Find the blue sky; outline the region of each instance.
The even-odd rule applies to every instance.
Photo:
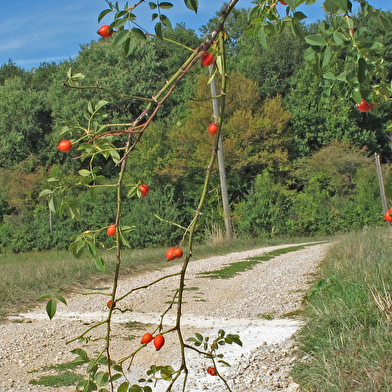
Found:
[[[0,22],[1,39],[0,44],[0,66],[10,59],[19,66],[26,69],[37,67],[43,62],[60,62],[77,56],[81,45],[98,39],[96,32],[100,24],[110,24],[112,20],[111,14],[105,17],[102,23],[98,23],[97,19],[100,12],[108,6],[105,0],[17,0],[7,1],[3,0],[1,5]],[[173,24],[184,22],[186,27],[194,29],[197,33],[200,27],[213,17],[223,4],[225,0],[199,0],[199,10],[197,16],[185,7],[183,0],[171,0],[176,7],[165,12]],[[318,0],[317,5],[305,7],[302,11],[308,16],[310,21],[316,21],[324,16],[321,8],[322,0]],[[144,4],[138,10],[147,12],[137,13],[138,23],[151,31],[149,4]],[[391,0],[370,0],[371,5],[385,10],[392,9],[392,5],[386,6]],[[240,0],[237,7],[242,8],[248,8],[252,6],[252,0]],[[129,4],[133,4],[137,1],[129,0]]]

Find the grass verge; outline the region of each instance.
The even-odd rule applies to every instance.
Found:
[[[331,392],[374,391],[392,391],[392,364],[390,357],[392,350],[392,327],[391,320],[392,304],[391,300],[392,284],[392,231],[379,229],[366,232],[347,235],[331,247],[323,264],[316,282],[306,299],[306,315],[308,320],[299,337],[302,360],[298,362],[293,371],[294,378],[300,384],[303,391]]]

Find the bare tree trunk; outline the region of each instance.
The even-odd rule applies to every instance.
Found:
[[[233,239],[233,232],[231,220],[230,207],[228,195],[225,168],[223,149],[222,136],[222,132],[219,137],[217,154],[218,162],[220,177],[222,200],[225,222],[226,232],[226,237],[229,241]],[[216,118],[220,118],[219,101],[218,97],[212,100],[213,104],[213,113]],[[217,89],[215,78],[211,81],[211,91],[212,97],[217,97]],[[214,66],[210,66],[209,70],[211,75]]]

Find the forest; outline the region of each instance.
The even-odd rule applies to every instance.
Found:
[[[223,132],[223,149],[234,233],[239,237],[308,236],[337,234],[385,224],[374,155],[380,153],[387,193],[390,197],[390,139],[392,107],[390,101],[381,102],[365,114],[357,109],[352,99],[342,99],[333,87],[327,104],[320,105],[322,87],[311,62],[304,59],[307,43],[294,36],[290,29],[270,39],[268,50],[244,32],[249,22],[246,10],[240,9],[231,13],[226,23],[228,33],[227,47],[228,87]],[[65,155],[56,148],[59,141],[70,136],[71,125],[86,123],[86,113],[99,102],[107,101],[105,121],[123,123],[137,117],[142,107],[130,100],[129,95],[149,98],[182,65],[189,52],[183,47],[168,41],[149,40],[136,42],[131,55],[125,58],[122,48],[114,46],[111,39],[98,39],[80,47],[78,57],[59,63],[43,63],[36,69],[24,70],[10,60],[0,67],[0,253],[68,248],[71,237],[81,231],[110,225],[115,215],[116,201],[110,187],[89,192],[76,174],[88,166],[88,162],[76,159],[81,153],[76,149]],[[204,181],[206,167],[214,140],[207,130],[212,120],[208,70],[197,65],[183,79],[143,136],[142,141],[129,157],[127,175],[130,183],[141,181],[150,187],[149,197],[123,204],[122,221],[131,228],[128,240],[133,248],[168,245],[179,241],[182,235],[181,226],[187,226],[193,216]],[[202,241],[225,231],[217,166],[214,171],[207,204],[198,223],[197,239]],[[369,44],[380,41],[380,53],[389,72],[388,79],[392,79],[392,24],[386,32],[378,25],[358,15],[359,22],[366,33]],[[48,199],[40,196],[41,190],[59,185],[69,200],[80,212],[78,219],[68,214],[53,214],[48,207]],[[197,33],[181,24],[166,33],[166,37],[192,48],[197,47],[215,24],[213,19]],[[100,89],[70,88],[66,79],[70,72],[84,74],[83,85],[100,85]],[[117,175],[113,161],[99,158],[103,184]],[[340,69],[345,53],[334,51],[327,68],[334,71]],[[302,27],[307,34],[323,29],[328,19]],[[179,229],[166,222],[177,222]],[[102,235],[102,243],[108,240]]]

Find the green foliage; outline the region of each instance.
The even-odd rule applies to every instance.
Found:
[[[368,158],[365,154],[348,145],[334,144],[321,150],[317,153],[299,162],[295,171],[291,173],[290,182],[286,184],[279,181],[266,171],[256,177],[255,183],[246,200],[239,203],[236,207],[236,218],[235,222],[238,232],[242,234],[248,233],[259,236],[268,236],[276,234],[301,235],[309,235],[317,233],[321,235],[327,235],[361,228],[368,225],[375,225],[381,222],[382,216],[382,207],[375,165],[372,158]]]
[[[367,42],[363,29],[357,29],[357,25],[354,20],[351,1],[325,0],[322,5],[329,19],[318,24],[319,31],[304,37],[309,46],[304,55],[305,59],[312,62],[314,73],[319,77],[321,90],[318,100],[320,105],[328,103],[330,99],[332,89],[338,86],[341,97],[350,96],[355,102],[360,103],[362,98],[369,102],[373,101],[379,102],[392,95],[389,80],[385,77],[388,71],[379,52],[383,45],[379,42]],[[277,7],[275,3],[271,5],[269,0],[261,0],[249,12],[250,25],[247,32],[259,40],[264,49],[268,47],[268,36],[272,36],[285,30],[288,25],[295,35],[301,38],[304,36],[301,21],[306,18],[304,14],[296,10],[296,6],[305,1],[288,0],[285,17],[281,16],[282,11]],[[391,23],[391,15],[378,10],[371,6],[366,2],[361,2],[361,14],[375,23],[380,24],[387,30]],[[332,72],[328,69],[333,53],[336,49],[344,53],[344,61],[339,62],[341,67],[337,72]],[[306,1],[306,4],[311,4],[315,1]]]
[[[0,85],[0,99],[2,103],[0,107],[0,168],[9,168],[25,159],[33,153],[41,162],[45,162],[45,154],[48,144],[51,144],[51,116],[44,93],[34,89],[20,77],[14,77],[5,80],[4,85]]]
[[[290,202],[289,193],[284,185],[278,183],[270,172],[264,170],[262,174],[257,175],[253,186],[245,200],[236,206],[236,217],[235,224],[237,229],[240,234],[246,234],[254,236],[270,236],[276,234],[286,234],[286,219],[288,211],[290,208]]]

